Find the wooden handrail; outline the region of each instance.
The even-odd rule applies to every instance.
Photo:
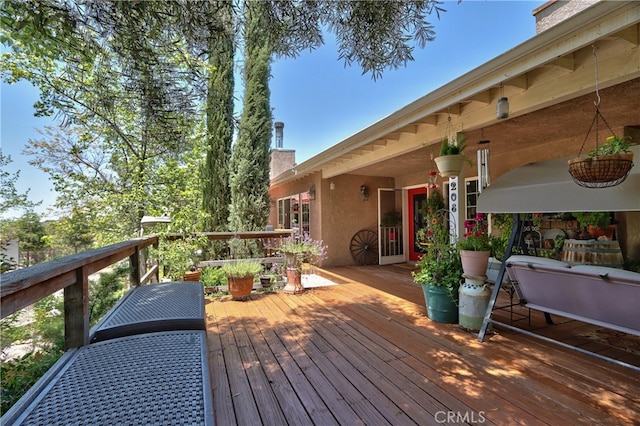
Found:
[[[118,243],[6,273],[0,275],[0,319],[10,315],[60,290],[64,290],[65,348],[79,347],[89,343],[89,276],[127,257],[131,265],[130,283],[133,287],[146,283],[154,278],[158,281],[159,265],[153,265],[147,270],[145,255],[149,246],[158,247],[160,238],[155,234]],[[193,236],[204,236],[211,240],[282,238],[293,236],[295,231],[289,230],[270,231],[224,232],[203,232],[192,234],[170,234],[165,237],[168,242]]]
[[[254,231],[232,232],[199,232],[187,235],[176,233],[168,234],[164,237],[169,241],[174,240],[183,239],[187,236],[192,236],[196,237],[200,236],[204,236],[211,240],[218,240],[245,239],[279,238],[288,237],[293,236],[295,231],[291,230],[276,230],[272,231]]]
[[[3,318],[40,300],[64,288],[65,322],[65,348],[76,347],[88,344],[89,330],[89,313],[88,276],[127,257],[132,265],[131,284],[135,286],[145,282],[140,277],[140,263],[141,251],[152,245],[158,246],[158,236],[148,236],[115,244],[9,272],[0,275],[0,314]],[[152,279],[149,274],[144,274],[144,280]]]

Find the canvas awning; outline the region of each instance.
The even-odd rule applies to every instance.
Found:
[[[634,166],[626,180],[621,184],[612,188],[589,189],[581,187],[573,181],[568,171],[567,158],[531,163],[508,172],[484,189],[478,198],[477,211],[485,213],[546,213],[588,211],[640,211],[640,146],[635,146],[631,149],[634,154]]]

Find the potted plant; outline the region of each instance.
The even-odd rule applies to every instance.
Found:
[[[600,188],[614,186],[623,182],[626,178],[633,164],[633,153],[628,149],[631,145],[631,138],[627,136],[623,137],[618,137],[614,135],[607,138],[605,143],[598,145],[584,157],[575,158],[568,161],[569,171],[575,182],[581,186],[592,188]]]
[[[613,233],[615,229],[615,225],[612,224],[611,216],[609,212],[573,212],[572,214],[578,222],[581,229],[585,229],[591,237],[596,238],[601,236],[605,236],[609,239],[613,238]]]
[[[457,241],[462,265],[464,282],[459,288],[459,325],[465,329],[474,330],[480,330],[491,294],[489,288],[486,284],[489,259],[492,253],[492,239],[488,232],[488,227],[483,213],[477,213],[474,219],[464,221],[465,234]]]
[[[465,220],[464,224],[465,232],[462,238],[458,239],[458,247],[462,261],[464,272],[467,275],[480,277],[485,276],[489,258],[491,254],[491,240],[488,234],[488,227],[483,214],[479,212],[474,219]]]
[[[466,146],[464,135],[460,132],[451,140],[447,137],[443,138],[441,142],[440,152],[438,157],[434,158],[436,165],[441,176],[446,177],[459,176],[465,161],[470,162],[462,153]]]
[[[250,295],[253,288],[254,277],[262,270],[262,265],[256,261],[250,260],[238,260],[231,262],[225,263],[221,268],[227,278],[229,291],[231,293],[233,300],[243,300]]]
[[[412,274],[414,282],[422,286],[429,318],[435,322],[454,323],[458,321],[458,293],[461,279],[463,272],[459,254],[455,245],[450,242],[448,221],[444,220],[434,220],[428,224],[425,233],[428,237],[428,244],[426,244],[425,252],[416,265],[418,270]]]
[[[276,250],[284,256],[286,260],[287,274],[287,283],[284,289],[285,293],[296,294],[304,292],[304,288],[301,283],[302,267],[303,263],[307,263],[311,265],[317,265],[326,255],[327,246],[320,240],[314,240],[307,233],[302,236],[295,236],[282,239],[273,247],[268,247]]]

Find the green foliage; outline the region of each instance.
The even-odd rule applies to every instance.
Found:
[[[440,152],[440,156],[452,155],[456,155],[461,154],[466,147],[465,138],[462,133],[458,133],[453,141],[449,141],[448,137],[443,138],[441,143]]]
[[[239,260],[233,262],[225,263],[221,268],[226,277],[232,277],[239,278],[249,276],[254,276],[259,273],[262,269],[262,265],[258,262],[246,260]]]
[[[205,287],[218,287],[222,286],[227,285],[227,279],[225,273],[222,268],[216,267],[204,267],[201,272],[200,280]]]
[[[206,237],[186,237],[176,240],[168,240],[162,236],[158,249],[150,248],[150,254],[151,258],[157,259],[161,266],[162,277],[167,277],[173,281],[181,280],[185,272],[196,266],[200,258],[200,254],[206,245]]]
[[[230,166],[231,174],[230,179],[231,199],[229,223],[231,231],[249,231],[262,230],[266,227],[269,210],[269,151],[272,133],[272,120],[269,85],[271,49],[263,30],[267,22],[267,2],[247,2],[247,21],[245,31],[246,44],[245,51],[244,85],[245,87],[243,109],[238,131],[238,137],[232,153]]]
[[[46,297],[35,303],[33,313],[34,311],[33,336],[34,342],[38,345],[56,348],[61,350],[64,346],[64,319],[63,315],[64,309],[64,303],[62,298],[54,294]]]
[[[15,223],[17,231],[16,237],[19,241],[19,245],[21,261],[19,262],[21,265],[28,266],[44,261],[46,255],[45,250],[48,247],[45,239],[46,232],[40,216],[36,212],[30,211],[21,216]]]
[[[234,130],[234,118],[233,114],[234,104],[234,40],[233,25],[224,19],[230,20],[233,15],[233,7],[231,2],[220,2],[221,9],[217,15],[221,17],[221,31],[210,36],[208,41],[209,51],[216,54],[209,54],[209,63],[207,83],[206,114],[207,139],[206,156],[202,178],[203,207],[208,215],[204,231],[224,231],[228,229],[229,206],[230,202],[229,175],[229,163]]]
[[[4,213],[12,209],[20,209],[24,208],[29,209],[39,204],[28,201],[28,189],[25,194],[21,194],[15,189],[15,184],[19,178],[20,170],[13,174],[9,173],[6,168],[12,161],[11,157],[3,155],[1,146],[0,149],[0,182],[2,182],[2,197],[0,197],[0,214]]]
[[[125,287],[125,283],[128,279],[129,273],[129,268],[128,263],[121,263],[115,267],[114,271],[101,273],[99,279],[95,282],[90,282],[89,295],[90,293],[89,307],[90,325],[96,324],[115,304],[120,298]]]
[[[5,414],[36,382],[41,376],[45,374],[62,355],[63,351],[59,349],[52,349],[45,351],[40,351],[29,353],[18,359],[5,361],[0,364],[0,372],[1,394],[0,402],[1,410],[0,415]]]
[[[401,223],[402,219],[400,213],[396,211],[391,211],[384,213],[381,219],[381,226],[389,227],[396,226]]]
[[[440,191],[436,189],[431,190],[427,199],[426,208],[426,212],[425,210],[426,215],[434,214],[445,207],[444,198]]]
[[[607,138],[605,143],[598,145],[595,149],[588,153],[588,157],[593,157],[605,155],[611,155],[624,153],[628,153],[631,145],[631,137],[627,136],[623,137],[611,136]]]
[[[609,212],[573,212],[572,214],[579,222],[581,227],[585,227],[592,226],[596,228],[608,228],[611,223],[611,217]]]
[[[446,287],[452,296],[457,293],[463,273],[461,261],[456,245],[451,243],[449,227],[448,212],[444,210],[440,210],[427,216],[427,226],[423,233],[426,250],[416,265],[418,269],[413,275],[414,282],[423,285],[430,285]]]

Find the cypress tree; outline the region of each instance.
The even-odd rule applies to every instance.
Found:
[[[234,99],[234,77],[233,72],[234,54],[233,6],[231,0],[219,2],[221,9],[217,12],[220,17],[220,23],[210,23],[208,45],[209,49],[209,66],[206,109],[207,145],[203,176],[203,209],[209,215],[205,225],[205,231],[225,231],[228,225],[230,197],[229,180],[229,164],[234,126],[233,119]]]
[[[270,92],[268,84],[270,73],[270,60],[271,52],[268,40],[264,33],[266,2],[247,2],[245,36],[245,58],[244,77],[245,87],[243,109],[239,125],[238,138],[232,152],[230,176],[231,201],[229,222],[232,231],[247,231],[262,230],[266,225],[269,209],[269,151],[272,134],[272,117],[270,105]]]

